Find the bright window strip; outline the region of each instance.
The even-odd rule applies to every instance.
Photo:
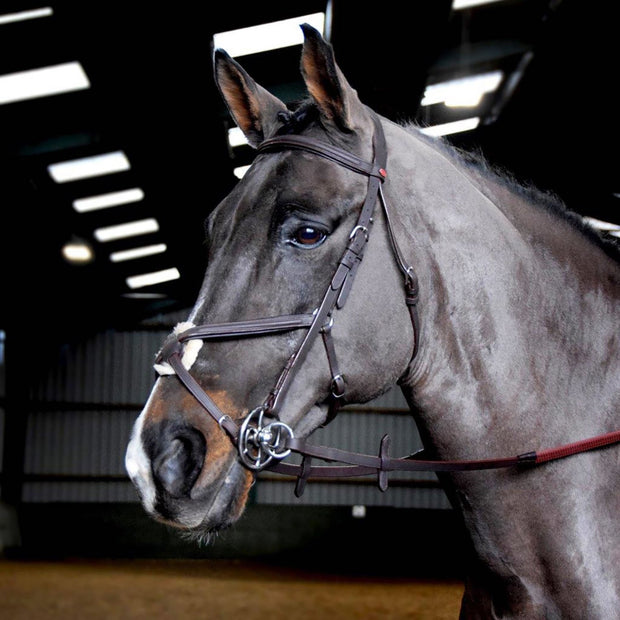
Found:
[[[589,225],[598,230],[612,233],[615,232],[620,232],[620,224],[616,224],[587,216],[582,219]]]
[[[473,107],[479,105],[484,94],[495,91],[499,86],[503,78],[503,72],[498,70],[481,74],[464,77],[427,86],[421,104],[423,106],[440,103],[444,103],[450,107]]]
[[[233,148],[245,145],[249,144],[248,143],[247,139],[240,128],[236,127],[228,129],[228,139],[229,145]]]
[[[0,25],[1,25],[34,19],[46,17],[53,15],[53,9],[50,7],[41,7],[43,8],[22,11],[18,12],[2,14],[0,16]]]
[[[62,249],[62,254],[66,260],[72,263],[86,263],[91,261],[94,257],[92,249],[88,244],[80,242],[72,242],[65,244]]]
[[[48,168],[48,172],[53,180],[58,183],[68,182],[125,171],[131,168],[129,161],[123,151],[117,151],[95,156],[51,164]]]
[[[90,88],[90,83],[84,70],[79,62],[71,62],[52,66],[13,73],[0,76],[0,104],[11,103],[86,89]]]
[[[479,117],[470,118],[428,127],[421,129],[422,133],[434,137],[458,133],[475,129],[479,125],[480,121]]]
[[[170,268],[164,270],[132,276],[128,277],[126,280],[127,286],[132,289],[140,288],[174,280],[179,279],[180,274],[177,268]]]
[[[453,0],[452,10],[461,10],[483,5],[490,4],[498,2],[503,0]]]
[[[321,32],[324,32],[325,22],[325,12],[320,12],[293,18],[214,34],[213,40],[216,48],[221,48],[227,51],[231,56],[236,57],[297,45],[303,43],[303,35],[299,24],[308,23]]]
[[[144,192],[139,188],[133,188],[131,189],[114,192],[78,199],[73,202],[73,209],[79,213],[84,213],[132,203],[138,202],[144,199]]]
[[[242,166],[234,168],[233,173],[236,178],[241,179],[242,179],[250,167],[250,165],[245,165],[247,166]]]
[[[110,260],[113,262],[121,262],[145,257],[163,253],[167,250],[167,245],[162,243],[139,247],[121,251],[110,253]]]
[[[101,242],[107,242],[145,234],[153,233],[159,231],[159,226],[157,220],[153,218],[147,218],[145,219],[101,228],[94,230],[94,235],[97,240]]]

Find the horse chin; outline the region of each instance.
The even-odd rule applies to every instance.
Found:
[[[212,535],[231,526],[241,517],[248,499],[249,491],[254,481],[254,475],[235,458],[218,481],[206,489],[193,489],[189,498],[178,503],[171,518],[156,516],[156,520],[180,530],[185,538],[202,542],[208,542]]]

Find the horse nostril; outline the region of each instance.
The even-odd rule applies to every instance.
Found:
[[[179,497],[188,496],[201,471],[206,452],[204,437],[197,431],[193,429],[184,429],[183,433],[178,435],[169,441],[153,461],[153,472],[155,479],[171,497]]]

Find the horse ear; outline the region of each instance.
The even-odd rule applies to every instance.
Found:
[[[301,63],[301,69],[308,91],[318,107],[323,116],[332,121],[342,130],[351,131],[361,124],[361,120],[365,115],[363,111],[364,106],[360,101],[356,91],[351,87],[336,63],[332,46],[326,42],[318,31],[308,24],[301,24],[304,35],[304,40]]]
[[[285,104],[254,81],[248,73],[233,59],[224,50],[216,49],[214,56],[214,71],[216,83],[225,102],[233,118],[246,137],[251,146],[256,147],[275,130],[279,124],[278,113],[287,111]]]

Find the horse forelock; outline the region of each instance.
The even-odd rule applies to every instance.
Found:
[[[292,104],[292,108],[288,112],[281,112],[278,117],[282,124],[277,130],[276,135],[287,135],[300,133],[312,123],[318,120],[319,116],[319,112],[315,103],[310,99],[306,99]]]

